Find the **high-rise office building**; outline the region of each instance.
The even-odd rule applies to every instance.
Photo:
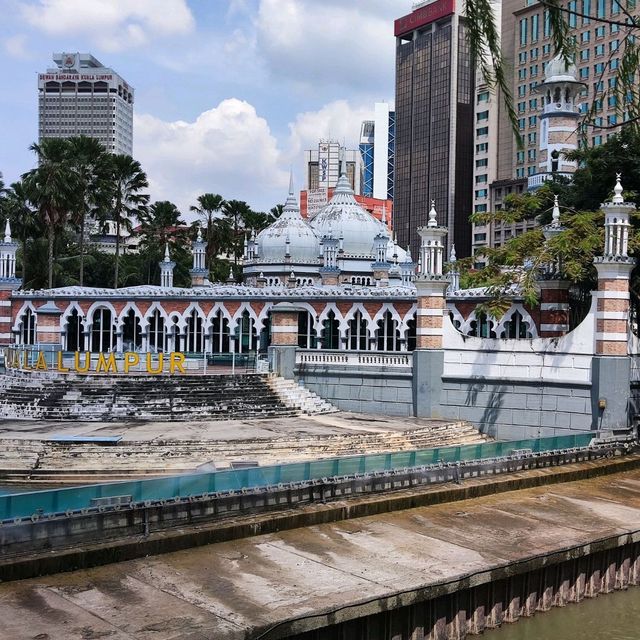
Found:
[[[465,257],[471,253],[471,225],[469,218],[473,204],[474,118],[474,72],[467,39],[461,0],[434,0],[416,5],[413,12],[395,21],[394,30],[396,38],[396,123],[394,201],[394,228],[401,246],[409,245],[416,256],[419,244],[416,228],[426,224],[431,199],[435,202],[439,223],[449,227],[448,244],[455,243],[458,256]]]
[[[390,109],[388,103],[375,103],[374,120],[363,121],[361,128],[360,144],[359,146],[362,159],[362,196],[385,200],[393,199],[394,179],[395,125],[395,112]]]
[[[97,139],[112,153],[133,155],[133,115],[134,89],[112,69],[106,67],[90,54],[72,53],[57,53],[52,55],[56,66],[38,75],[39,127],[39,139],[54,137],[66,137],[78,135],[86,135]]]

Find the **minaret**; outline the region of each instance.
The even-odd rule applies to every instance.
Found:
[[[538,328],[540,337],[560,337],[569,331],[569,294],[570,282],[562,277],[562,265],[559,258],[550,262],[542,267],[538,284],[540,291],[540,319]],[[558,196],[554,194],[554,203],[552,211],[552,222],[541,229],[547,242],[565,230],[560,221],[560,212]]]
[[[173,288],[173,272],[176,264],[170,260],[168,242],[165,245],[165,250],[164,259],[159,263],[160,269],[160,286],[164,288]]]
[[[7,219],[5,225],[4,240],[0,244],[0,288],[13,290],[18,288],[20,281],[15,277],[16,265],[16,254],[18,246],[12,239],[9,219]]]
[[[444,251],[444,239],[447,234],[447,227],[438,226],[434,200],[432,200],[427,225],[417,229],[421,240],[420,251],[420,267],[416,281],[418,303],[416,328],[417,334],[417,349],[442,349],[443,316],[445,308],[445,293],[450,281],[443,275]]]
[[[543,112],[539,117],[539,162],[538,173],[529,178],[529,189],[535,189],[555,174],[573,174],[577,167],[576,162],[567,160],[565,153],[577,149],[578,143],[577,133],[580,116],[579,107],[575,100],[585,85],[576,79],[577,70],[574,64],[568,64],[559,54],[547,64],[544,81],[536,87],[536,92],[542,95]]]
[[[401,268],[402,286],[411,286],[415,277],[415,272],[416,264],[413,262],[409,246],[407,246],[406,253],[406,257],[405,261],[401,264]]]
[[[450,253],[449,262],[450,266],[448,274],[450,281],[447,291],[447,293],[458,291],[460,288],[460,274],[459,270],[457,266],[457,258],[455,250],[455,246],[456,245],[452,244]]]
[[[207,243],[202,238],[201,227],[198,226],[197,236],[196,240],[192,243],[193,267],[190,271],[192,287],[196,287],[203,286],[206,278],[208,275],[208,270],[205,264]]]

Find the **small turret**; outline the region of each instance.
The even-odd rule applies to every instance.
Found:
[[[165,243],[165,250],[164,259],[159,263],[160,269],[160,286],[164,288],[173,288],[173,275],[175,266],[175,262],[171,261],[170,258],[168,243]]]

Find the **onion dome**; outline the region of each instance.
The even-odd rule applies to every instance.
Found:
[[[577,66],[572,62],[568,63],[560,54],[551,60],[547,65],[545,70],[544,79],[544,83],[569,82],[576,82],[577,78]]]
[[[310,223],[320,238],[327,237],[333,234],[341,239],[341,245],[345,255],[350,256],[371,256],[375,237],[383,231],[382,224],[368,212],[356,201],[353,190],[346,175],[345,165],[343,161],[340,176],[331,199],[327,205],[323,207]]]
[[[259,233],[255,241],[257,245],[259,261],[281,263],[286,261],[294,263],[312,263],[317,262],[319,251],[319,241],[313,229],[301,216],[297,200],[293,191],[293,177],[291,176],[288,196],[281,215],[274,223]]]

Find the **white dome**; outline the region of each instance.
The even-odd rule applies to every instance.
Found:
[[[545,83],[560,82],[577,82],[577,66],[572,62],[568,64],[562,56],[559,55],[550,60],[545,69],[544,80]]]
[[[375,236],[379,234],[383,227],[381,223],[357,203],[347,177],[343,172],[337,183],[333,196],[328,204],[324,207],[320,211],[310,223],[320,238],[331,236],[335,238],[342,238],[342,245],[345,255],[356,256],[371,256],[373,252],[373,244]]]
[[[288,251],[289,255],[288,260],[292,263],[312,263],[318,261],[319,249],[319,241],[313,229],[301,216],[297,201],[293,193],[293,187],[291,183],[288,197],[281,215],[274,223],[259,233],[257,237],[258,259],[263,262],[284,263]]]

